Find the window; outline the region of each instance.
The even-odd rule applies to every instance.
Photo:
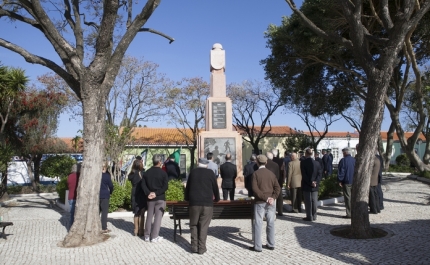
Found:
[[[180,154],[180,164],[179,164],[181,176],[183,174],[186,174],[186,154]]]
[[[331,152],[333,156],[333,163],[338,163],[339,161],[339,149],[337,148],[333,148]]]

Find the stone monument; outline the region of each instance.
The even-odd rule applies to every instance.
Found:
[[[205,157],[208,152],[214,153],[214,162],[220,165],[225,162],[225,154],[230,153],[232,156],[232,162],[237,166],[238,172],[238,179],[243,181],[242,158],[242,137],[238,132],[233,130],[232,117],[232,102],[226,95],[225,59],[225,52],[220,43],[215,43],[210,52],[210,70],[211,74],[210,81],[210,95],[206,102],[205,115],[205,131],[200,132],[198,142],[199,157]]]

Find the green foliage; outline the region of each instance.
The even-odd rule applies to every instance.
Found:
[[[168,189],[165,194],[166,196],[166,201],[183,201],[184,199],[185,188],[181,180],[170,180],[168,184]]]
[[[8,186],[7,189],[8,194],[21,194],[22,190],[23,190],[23,186],[19,185],[15,186]]]
[[[124,188],[125,190],[125,194],[123,206],[124,209],[131,210],[131,197],[132,185],[130,181],[126,181],[125,184]]]
[[[401,154],[397,156],[395,160],[396,160],[397,167],[398,166],[402,166],[409,167],[410,165],[410,161],[406,154]]]
[[[59,182],[58,182],[56,186],[56,190],[60,199],[60,202],[65,203],[65,193],[67,189],[68,191],[67,178],[68,177],[65,177],[61,178]]]
[[[414,168],[411,168],[408,163],[408,165],[407,166],[401,165],[390,165],[390,166],[388,170],[390,172],[408,173],[414,173]]]
[[[328,177],[320,182],[319,191],[319,199],[332,196],[336,196],[339,194],[341,194],[342,188],[339,186],[337,178],[337,172],[333,172],[333,174]]]
[[[312,143],[311,139],[308,135],[299,133],[295,133],[291,132],[291,134],[286,138],[284,143],[282,143],[284,149],[293,152],[297,152],[306,148],[312,145]]]
[[[168,189],[165,194],[166,196],[166,201],[183,201],[184,199],[185,188],[181,180],[170,180],[168,184]],[[166,211],[168,211],[168,209],[166,206]]]
[[[109,213],[116,211],[116,210],[124,205],[124,203],[126,196],[130,196],[130,193],[127,194],[126,188],[120,185],[118,182],[114,181],[113,182],[114,190],[110,197],[109,208]]]
[[[430,171],[421,171],[420,173],[419,171],[419,176],[422,177],[430,179]]]
[[[71,170],[72,166],[76,163],[76,160],[69,156],[55,156],[47,158],[43,163],[42,162],[40,173],[45,176],[51,178],[59,177],[62,178],[67,177],[71,172]]]

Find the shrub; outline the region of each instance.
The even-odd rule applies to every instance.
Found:
[[[125,189],[125,194],[123,206],[122,206],[124,209],[131,210],[131,195],[132,185],[130,181],[126,181],[124,189]]]
[[[405,166],[409,167],[410,165],[410,161],[406,154],[401,154],[397,156],[395,160],[397,165],[400,166]]]
[[[18,185],[16,186],[8,186],[7,189],[8,194],[21,194],[23,187],[24,186]]]
[[[390,172],[408,173],[413,173],[414,171],[413,167],[412,169],[408,164],[408,166],[398,165],[390,165],[389,169],[387,170]]]
[[[47,177],[52,178],[58,177],[61,178],[67,177],[71,172],[72,165],[73,166],[76,162],[76,160],[69,156],[53,156],[48,158],[42,163],[40,171],[41,174]]]
[[[184,199],[185,188],[181,180],[170,180],[168,184],[168,189],[165,194],[166,196],[166,201],[183,201]],[[168,211],[168,209],[166,206],[166,211]]]
[[[168,184],[168,189],[165,194],[166,196],[166,201],[182,201],[184,200],[184,196],[185,188],[181,180],[170,180]]]
[[[421,171],[423,172],[419,172],[419,176],[422,177],[430,179],[430,171]]]
[[[332,195],[336,195],[342,191],[342,188],[339,186],[337,178],[337,174],[333,174],[328,177],[320,182],[319,191],[319,198],[322,198],[327,197]]]
[[[116,211],[118,208],[123,206],[124,204],[125,197],[131,195],[129,194],[131,193],[127,194],[125,187],[121,186],[118,182],[114,181],[113,182],[114,190],[110,197],[109,208],[109,213]]]
[[[68,190],[67,179],[67,177],[62,177],[64,178],[61,178],[59,182],[58,182],[56,186],[56,190],[58,194],[60,202],[64,204],[65,202],[65,191]]]

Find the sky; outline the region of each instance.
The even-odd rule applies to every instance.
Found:
[[[221,43],[226,53],[226,75],[227,83],[235,82],[239,83],[245,80],[254,80],[263,81],[265,76],[263,65],[259,62],[270,54],[270,50],[266,46],[266,40],[264,34],[270,24],[281,25],[282,16],[290,16],[291,12],[285,0],[163,0],[144,27],[153,28],[176,39],[171,45],[167,39],[151,33],[139,33],[128,49],[127,54],[136,57],[142,57],[159,65],[158,71],[165,74],[170,80],[179,80],[185,77],[201,77],[208,82],[210,77],[209,62],[209,53],[214,43]],[[47,40],[36,30],[21,23],[13,24],[0,19],[0,37],[25,48],[30,52],[50,59],[59,63],[58,57]],[[32,81],[38,77],[51,71],[43,66],[29,64],[20,56],[0,46],[0,61],[3,65],[23,68]],[[306,125],[295,115],[286,113],[283,108],[277,111],[271,119],[272,125],[287,126],[307,131]],[[73,137],[79,134],[78,130],[82,130],[82,123],[72,119],[67,113],[63,113],[60,118],[60,123],[57,133],[57,137]],[[329,131],[347,131],[351,132],[355,130],[343,119],[331,125]],[[148,123],[147,127],[166,127],[170,126],[162,122]],[[385,118],[381,130],[387,130],[389,126],[389,118]],[[301,0],[295,3],[300,4]]]

